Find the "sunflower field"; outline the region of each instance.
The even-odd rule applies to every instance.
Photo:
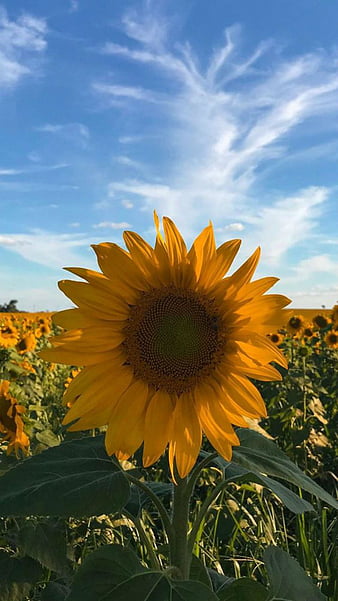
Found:
[[[229,433],[233,453],[228,456],[225,444],[218,455],[213,428],[204,427],[196,465],[178,455],[179,442],[169,453],[169,462],[161,449],[156,455],[151,442],[145,440],[143,455],[138,441],[132,454],[106,448],[103,441],[108,432],[105,419],[92,419],[90,411],[78,416],[79,382],[83,382],[81,392],[85,396],[89,363],[63,362],[74,339],[68,331],[66,310],[61,318],[48,313],[0,313],[0,601],[109,601],[130,599],[156,601],[278,601],[338,601],[337,522],[338,342],[338,305],[331,310],[286,312],[286,322],[265,335],[273,365],[256,373],[249,365],[246,372],[263,399],[267,410],[234,418],[234,434]],[[185,396],[183,385],[168,380],[171,393]],[[175,328],[188,327],[183,305]],[[139,409],[132,404],[126,412],[127,427]],[[132,336],[127,332],[130,356],[136,353]],[[196,297],[186,295],[185,301],[195,311]],[[164,306],[163,295],[156,294],[156,307]],[[170,337],[174,322],[168,320],[166,335]],[[156,312],[147,326],[150,338]],[[166,289],[165,305],[173,302]],[[140,319],[135,310],[129,323]],[[210,332],[218,328],[216,321],[211,321]],[[176,351],[177,338],[170,338],[172,347]],[[278,362],[278,356],[284,356],[288,363]],[[87,355],[95,344],[89,340]],[[119,438],[118,420],[114,437]],[[206,328],[203,314],[199,322]]]

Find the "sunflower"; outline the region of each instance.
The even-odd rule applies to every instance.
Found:
[[[30,351],[34,350],[34,349],[36,345],[36,339],[33,333],[32,332],[28,332],[28,334],[27,334],[21,338],[16,347],[19,354],[23,354]]]
[[[17,329],[13,326],[7,325],[3,325],[5,326],[0,327],[0,346],[1,346],[5,348],[9,348],[15,346],[18,340],[19,335]]]
[[[338,323],[338,304],[336,304],[332,309],[331,318],[333,323],[336,324]]]
[[[303,334],[304,337],[308,338],[308,339],[313,337],[314,336],[314,332],[311,326],[309,325],[308,325],[304,327]]]
[[[329,323],[329,319],[324,315],[322,314],[318,314],[314,316],[312,320],[315,327],[321,329],[323,329],[327,327]]]
[[[268,336],[271,341],[277,346],[282,343],[284,338],[283,335],[277,332],[273,332],[275,333],[270,333]]]
[[[7,455],[14,451],[17,456],[19,455],[19,450],[26,454],[27,454],[30,442],[28,437],[25,433],[23,428],[24,426],[21,416],[25,410],[10,393],[9,390],[10,383],[8,380],[0,381],[0,433],[5,435],[3,440],[8,442]]]
[[[42,323],[35,331],[35,337],[38,338],[42,337],[43,336],[47,336],[50,334],[51,330],[48,324]]]
[[[293,315],[288,321],[286,326],[289,333],[293,335],[301,333],[303,329],[305,324],[304,319],[302,315]]]
[[[332,348],[338,348],[338,331],[332,330],[328,332],[325,338],[325,342],[327,345],[328,346]]]
[[[272,360],[287,368],[287,363],[281,351],[266,337],[267,333],[282,326],[285,321],[282,308],[290,302],[285,296],[263,294],[279,280],[273,276],[251,281],[260,257],[260,248],[231,276],[225,277],[240,247],[240,240],[229,240],[216,249],[212,223],[198,235],[189,251],[175,224],[167,217],[163,218],[164,238],[160,232],[159,220],[155,213],[156,241],[154,249],[137,233],[125,231],[124,238],[128,252],[111,242],[93,245],[102,273],[80,268],[67,268],[70,272],[83,278],[85,282],[62,280],[58,287],[78,306],[55,314],[54,322],[68,331],[52,339],[55,348],[42,351],[41,356],[49,361],[82,366],[82,370],[69,385],[63,399],[70,408],[64,420],[71,430],[82,430],[108,425],[105,437],[106,451],[120,460],[128,459],[143,443],[143,465],[150,466],[158,459],[169,444],[169,461],[172,475],[175,463],[179,476],[186,476],[196,461],[204,432],[212,445],[225,459],[230,459],[233,445],[239,445],[239,440],[231,425],[247,427],[245,417],[256,418],[267,415],[263,399],[249,378],[265,380],[281,380],[280,372],[269,364]]]

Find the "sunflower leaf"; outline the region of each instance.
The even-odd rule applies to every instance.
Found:
[[[306,511],[315,511],[312,505],[307,501],[298,496],[298,495],[282,484],[274,479],[259,473],[252,471],[250,471],[238,465],[232,463],[225,467],[225,475],[227,481],[254,482],[262,485],[274,493],[284,504],[291,511],[296,514],[303,513]]]
[[[274,546],[269,546],[264,553],[263,558],[268,574],[270,585],[268,600],[272,601],[280,599],[286,601],[298,601],[301,599],[306,599],[306,601],[325,601],[327,599],[315,585],[310,578],[304,571],[295,559],[291,557],[288,553],[279,548]]]
[[[67,558],[66,533],[64,523],[53,518],[49,520],[39,523],[32,520],[26,521],[25,525],[19,531],[18,545],[23,552],[30,557],[37,560],[44,566],[51,570],[62,574],[66,574],[70,572],[69,560]]]
[[[117,545],[106,545],[101,547],[88,556],[75,575],[72,589],[67,601],[109,601],[124,601],[128,599],[135,599],[135,601],[217,601],[217,596],[204,584],[194,581],[171,581],[165,572],[147,570],[140,562],[137,556],[131,549]]]
[[[338,503],[333,497],[299,469],[275,443],[256,432],[249,429],[238,428],[237,433],[240,440],[240,446],[233,448],[233,455],[232,462],[241,466],[252,472],[260,474],[265,474],[283,479],[305,490],[333,507],[338,509]]]
[[[127,503],[129,496],[129,484],[117,461],[113,460],[105,453],[102,436],[77,439],[63,443],[23,461],[5,473],[0,479],[0,516],[40,516],[83,517],[118,511]]]
[[[42,569],[39,563],[28,557],[20,558],[13,557],[7,552],[0,550],[0,601],[20,601],[28,595],[33,585],[42,577]]]
[[[249,578],[240,578],[221,588],[217,593],[218,597],[220,601],[266,601],[268,594],[268,592],[262,584]]]

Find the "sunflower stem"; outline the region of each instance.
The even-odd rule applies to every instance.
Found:
[[[188,493],[190,498],[192,494],[197,481],[203,469],[207,467],[219,454],[216,452],[207,455],[203,460],[196,464],[190,474],[188,481],[187,490],[187,495]]]
[[[160,563],[158,559],[154,550],[153,545],[147,534],[142,522],[140,519],[132,515],[131,513],[124,509],[123,513],[134,525],[138,533],[140,541],[144,546],[147,551],[151,565],[156,571],[161,569]]]
[[[126,478],[133,484],[142,490],[152,501],[158,511],[160,517],[165,531],[168,539],[169,545],[171,548],[174,537],[174,533],[173,526],[170,519],[169,515],[163,504],[157,495],[148,487],[146,483],[141,481],[130,474],[126,470],[125,474]]]
[[[191,558],[193,551],[195,540],[199,530],[200,525],[205,517],[210,508],[214,502],[221,493],[226,486],[228,482],[221,481],[214,489],[210,495],[205,499],[201,506],[188,537],[187,546],[188,557]]]
[[[171,564],[177,568],[181,579],[185,580],[189,578],[191,559],[188,553],[188,527],[189,517],[190,497],[187,478],[181,478],[176,476],[177,483],[174,488],[173,501],[173,506],[172,523],[174,531],[174,538],[173,543],[171,546]]]

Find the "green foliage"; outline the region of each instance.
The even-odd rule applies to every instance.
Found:
[[[23,461],[3,475],[1,480],[0,503],[0,516],[25,516],[34,515],[39,516],[82,517],[118,511],[127,503],[129,495],[129,485],[117,461],[108,457],[104,448],[102,437],[88,437],[61,444]]]
[[[71,593],[66,601],[125,601],[131,599],[138,601],[217,601],[217,596],[205,584],[195,581],[172,580],[169,573],[147,570],[140,562],[134,552],[129,549],[116,545],[111,545],[102,547],[90,555],[79,569],[75,577]]]
[[[296,561],[296,560],[284,551],[276,547],[268,547],[264,553],[263,557],[266,567],[270,584],[270,588],[268,601],[273,600],[299,601],[303,599],[307,601],[325,601],[325,597],[313,583]]]
[[[42,570],[39,563],[27,557],[19,558],[12,556],[5,551],[0,550],[0,601],[22,601],[23,598],[30,593],[33,585],[38,581],[42,574]]]
[[[194,553],[188,581],[178,580],[170,562],[169,543],[154,497],[158,499],[167,515],[171,517],[173,484],[168,481],[168,469],[165,457],[149,470],[143,470],[136,453],[126,473],[105,453],[102,433],[95,431],[88,437],[66,433],[61,424],[65,411],[61,400],[71,368],[51,365],[39,359],[35,351],[20,356],[15,349],[0,349],[0,379],[10,379],[12,393],[25,408],[24,424],[31,441],[31,458],[23,460],[5,454],[5,444],[0,451],[0,516],[0,585],[0,601],[56,601],[137,599],[183,601],[240,601],[337,601],[338,591],[335,575],[335,556],[338,531],[336,491],[338,412],[337,394],[338,384],[337,353],[324,345],[322,336],[305,343],[289,339],[283,344],[290,358],[290,370],[284,373],[282,383],[257,383],[266,402],[269,416],[261,425],[277,440],[272,441],[251,430],[238,429],[241,446],[234,448],[232,462],[217,458],[199,474],[191,502],[190,527],[197,523]],[[22,365],[23,358],[34,368],[32,372]],[[205,442],[202,459],[211,451]],[[143,486],[127,481],[131,476]],[[47,342],[40,338],[37,350]]]

